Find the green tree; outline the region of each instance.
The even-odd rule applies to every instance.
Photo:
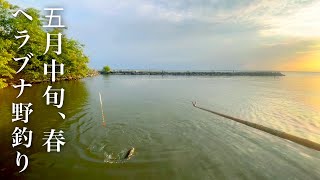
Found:
[[[108,66],[104,66],[103,68],[103,72],[106,73],[110,73],[111,72],[111,68]]]
[[[12,7],[11,6],[8,2],[1,0],[0,1],[0,6],[1,4],[0,13],[0,63],[0,88],[6,87],[7,86],[6,81],[8,79],[12,79],[13,75],[12,74],[16,72],[9,66],[10,61],[14,56],[14,51],[13,53],[10,49],[13,43],[9,40],[8,40],[4,37],[8,37],[10,30],[12,27],[12,21],[8,17],[10,16],[10,12],[9,12]]]
[[[44,63],[51,64],[52,59],[56,59],[57,63],[63,63],[65,66],[64,75],[59,77],[61,79],[77,79],[86,77],[89,71],[88,65],[89,59],[84,53],[83,50],[84,46],[75,40],[67,38],[64,34],[64,29],[58,29],[46,30],[41,26],[43,25],[42,18],[38,10],[31,8],[25,10],[26,13],[33,17],[32,21],[29,20],[22,15],[15,18],[11,14],[21,8],[10,4],[4,0],[0,0],[0,88],[7,86],[8,82],[23,78],[28,82],[49,80],[51,76],[45,76],[43,68]],[[46,47],[46,43],[47,33],[54,34],[62,33],[62,54],[58,56],[50,49],[47,54],[43,55]],[[24,57],[29,53],[33,53],[34,55],[29,61],[26,67],[18,74],[14,73],[20,68],[23,62],[16,62],[11,58],[17,58]],[[14,36],[18,35],[18,31],[22,31],[27,30],[30,37],[27,43],[22,48],[18,49],[23,41],[23,38],[16,40]]]

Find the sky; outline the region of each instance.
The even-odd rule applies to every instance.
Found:
[[[76,0],[9,0],[10,3],[18,5],[23,8],[32,7],[42,10],[43,15],[47,13],[42,8],[60,7],[65,9],[62,15],[63,22],[68,28],[67,32],[68,36],[77,40],[85,45],[85,52],[90,58],[90,68],[101,69],[104,65],[108,65],[113,69],[137,69],[178,70],[265,70],[288,71],[305,71],[320,72],[320,0]]]

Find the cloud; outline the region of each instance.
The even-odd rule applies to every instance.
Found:
[[[316,2],[297,10],[296,11],[286,15],[283,15],[271,18],[268,18],[264,20],[260,20],[261,24],[270,28],[263,29],[260,31],[261,35],[266,36],[274,36],[278,35],[282,36],[301,37],[309,38],[320,37],[320,2]]]
[[[318,45],[314,42],[320,39],[320,25],[319,16],[320,2],[313,0],[302,0],[298,1],[290,0],[176,0],[128,0],[124,1],[114,0],[82,0],[74,1],[52,0],[42,1],[38,0],[28,4],[37,7],[61,6],[65,8],[64,18],[68,27],[68,34],[86,45],[85,50],[91,58],[91,66],[97,68],[107,64],[115,68],[155,68],[160,67],[170,69],[178,67],[185,67],[199,69],[274,69],[280,64],[287,63],[296,56],[303,53],[311,53],[316,50],[313,46]],[[12,0],[12,2],[25,5],[31,1],[21,0],[23,1]]]

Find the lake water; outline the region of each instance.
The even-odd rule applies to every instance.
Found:
[[[66,90],[64,106],[61,110],[45,105],[44,92],[49,84],[38,84],[26,89],[24,93],[19,99],[14,98],[19,94],[12,87],[0,90],[0,144],[1,150],[0,177],[12,177],[24,179],[178,179],[306,179],[320,179],[320,152],[296,144],[217,116],[193,107],[190,101],[197,101],[200,106],[276,129],[320,143],[320,73],[286,73],[286,77],[197,77],[145,76],[99,76],[78,81],[63,82],[54,84],[54,88],[62,88]],[[47,153],[42,134],[51,129],[63,130],[66,143],[60,153]],[[33,110],[28,125],[21,122],[11,122],[12,117],[11,106],[12,102],[33,103]],[[26,127],[33,131],[32,147],[27,149],[23,146],[12,148],[12,133],[15,126]],[[15,162],[16,150],[29,156],[29,165],[26,171],[20,174]],[[98,92],[101,92],[107,126],[103,128]],[[130,160],[121,159],[132,146],[137,150]],[[64,121],[57,112],[63,112],[67,117]]]

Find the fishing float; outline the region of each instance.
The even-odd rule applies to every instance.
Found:
[[[104,114],[103,109],[102,97],[100,91],[99,93],[100,101],[102,116],[102,126],[106,127],[106,123]]]

